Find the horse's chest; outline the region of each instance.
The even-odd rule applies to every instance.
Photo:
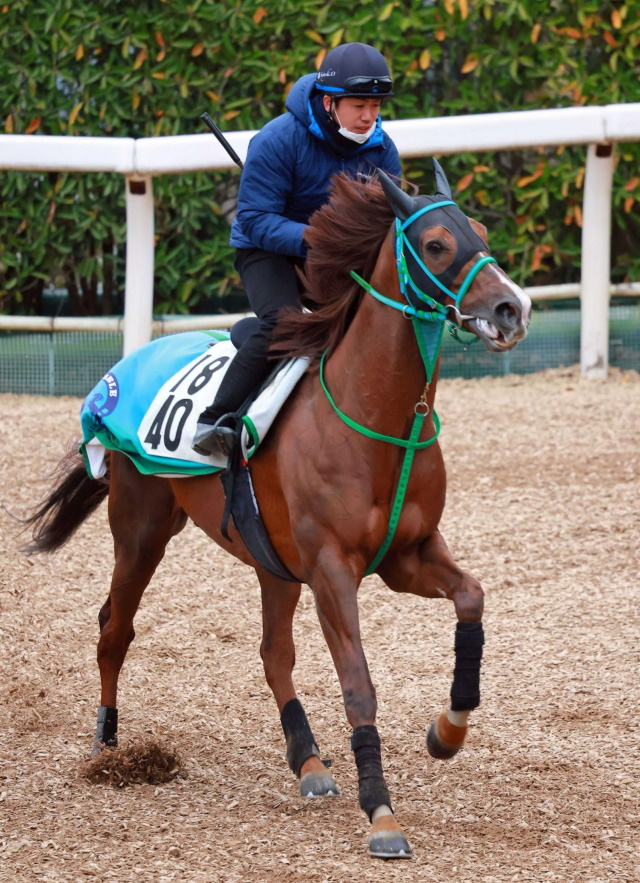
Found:
[[[370,451],[355,451],[352,445],[336,445],[332,456],[328,459],[323,470],[321,462],[317,462],[318,495],[334,513],[338,512],[350,519],[368,518],[374,510],[388,522],[395,509],[399,530],[405,530],[431,533],[438,525],[445,504],[446,475],[443,460],[438,446],[417,452],[409,473],[403,471],[404,451],[381,451],[377,442],[378,457]]]
[[[402,490],[399,482],[394,483],[393,498],[393,505],[401,506],[401,514],[398,527],[400,531],[405,530],[412,534],[429,535],[436,529],[440,521],[445,504],[446,490],[446,474],[439,446],[422,452],[423,456],[417,456],[408,480],[405,494],[401,500]]]

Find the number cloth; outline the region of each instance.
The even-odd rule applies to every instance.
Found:
[[[116,450],[128,455],[141,473],[174,476],[211,474],[226,468],[226,458],[198,455],[191,447],[199,414],[213,398],[221,380],[237,352],[226,332],[200,331],[177,334],[158,339],[137,350],[117,363],[99,382],[89,394],[82,405],[80,418],[83,436],[80,448],[90,477],[97,478],[104,474],[104,448]],[[295,359],[284,364],[272,382],[253,402],[243,420],[242,448],[245,459],[253,454],[269,429],[276,415],[307,368],[308,359]]]

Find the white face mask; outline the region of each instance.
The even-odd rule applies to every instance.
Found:
[[[375,120],[369,130],[364,133],[354,133],[342,126],[336,109],[334,107],[334,112],[339,125],[339,134],[346,138],[359,144],[365,143],[372,135],[375,131],[377,120]]]

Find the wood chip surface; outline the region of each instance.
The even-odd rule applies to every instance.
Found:
[[[264,679],[260,657],[260,594],[253,572],[210,543],[191,523],[173,542],[142,602],[120,684],[120,731],[130,765],[149,751],[167,767],[169,781],[154,785],[107,775],[95,784],[85,776],[99,698],[97,613],[106,596],[114,557],[104,504],[57,556],[27,558],[19,552],[19,526],[0,511],[0,880],[13,881],[244,881],[408,881],[498,883],[509,881],[638,881],[640,848],[640,622],[638,596],[640,569],[640,374],[612,370],[608,381],[587,381],[573,367],[526,376],[440,381],[437,400],[448,479],[448,499],[441,529],[459,563],[481,580],[487,595],[481,708],[473,715],[467,746],[452,762],[434,761],[425,752],[425,729],[447,702],[453,663],[454,612],[451,603],[391,594],[376,576],[365,579],[359,594],[363,639],[378,697],[384,763],[397,817],[416,854],[411,862],[386,863],[366,856],[367,822],[357,803],[356,775],[337,677],[319,627],[309,589],[304,589],[294,625],[297,649],[296,683],[324,758],[331,757],[343,798],[306,801],[289,769],[275,703]],[[41,497],[68,438],[77,434],[78,399],[0,396],[0,500],[12,513],[25,517]]]

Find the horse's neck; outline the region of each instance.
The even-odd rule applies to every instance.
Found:
[[[328,363],[326,371],[328,385],[337,403],[349,416],[386,434],[401,435],[405,432],[408,419],[413,419],[415,406],[424,392],[427,378],[412,322],[399,311],[380,302],[366,292],[360,306],[346,334]],[[387,242],[370,280],[372,286],[385,295],[400,298],[392,249],[386,248]],[[428,405],[433,408],[437,376],[436,367],[427,395]]]

